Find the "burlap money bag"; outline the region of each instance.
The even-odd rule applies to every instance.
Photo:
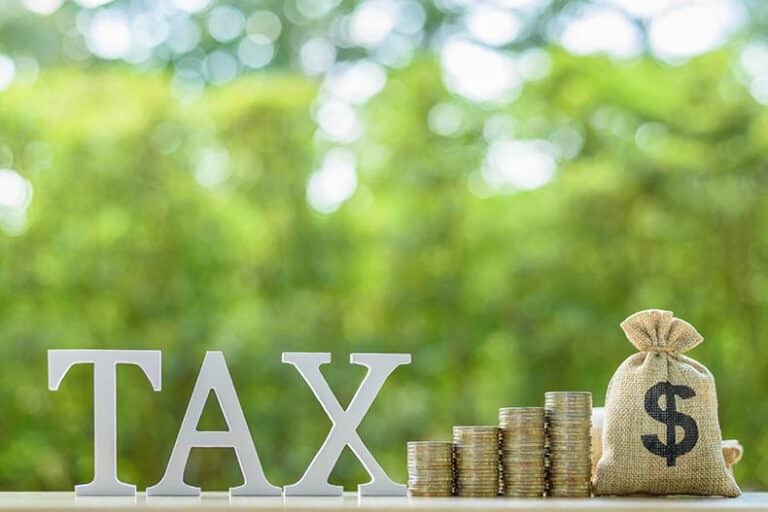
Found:
[[[674,317],[672,312],[657,310],[645,310],[628,317],[621,325],[626,337],[640,352],[629,357],[617,369],[607,388],[602,446],[603,452],[597,466],[593,489],[596,495],[652,494],[657,495],[674,494],[738,496],[741,491],[727,470],[721,449],[721,434],[717,413],[718,406],[713,376],[705,366],[682,354],[704,341],[702,337],[689,323]]]

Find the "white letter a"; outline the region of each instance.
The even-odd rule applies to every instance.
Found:
[[[281,489],[270,484],[265,477],[258,455],[248,428],[229,372],[222,352],[207,352],[196,382],[164,475],[159,483],[146,489],[148,496],[200,496],[200,488],[184,483],[184,471],[192,447],[229,447],[234,448],[244,480],[244,485],[230,489],[231,496],[281,496]],[[199,431],[197,427],[210,390],[216,396],[229,429],[228,431]]]

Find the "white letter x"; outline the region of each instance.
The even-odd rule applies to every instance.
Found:
[[[332,423],[332,427],[326,439],[300,480],[284,488],[285,496],[337,496],[343,494],[343,487],[328,484],[328,478],[344,448],[348,445],[371,477],[371,481],[358,487],[358,494],[372,496],[406,496],[406,486],[392,481],[381,467],[360,438],[356,430],[389,375],[399,366],[411,362],[411,354],[351,354],[349,362],[367,367],[368,372],[346,410],[342,408],[320,371],[320,365],[331,362],[331,353],[282,353],[282,361],[296,367],[322,406]]]

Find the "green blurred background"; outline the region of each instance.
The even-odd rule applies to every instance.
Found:
[[[452,424],[494,423],[498,406],[541,403],[547,390],[590,390],[601,405],[609,377],[632,349],[617,324],[640,308],[666,308],[697,326],[706,342],[690,354],[710,368],[717,380],[723,436],[740,440],[747,451],[735,474],[745,489],[766,488],[768,359],[761,339],[768,326],[768,110],[768,52],[765,5],[758,2],[622,1],[297,0],[279,1],[137,0],[0,0],[0,489],[5,490],[64,490],[92,478],[92,369],[74,367],[57,393],[47,391],[46,350],[56,348],[139,348],[163,350],[163,390],[155,394],[138,368],[118,370],[119,476],[141,488],[160,480],[205,351],[224,350],[267,475],[278,486],[297,481],[326,435],[330,423],[294,368],[280,363],[281,351],[332,351],[334,360],[323,369],[343,404],[351,398],[365,371],[347,362],[350,352],[411,352],[413,363],[394,372],[359,429],[364,440],[394,479],[405,479],[405,441],[449,438]],[[242,481],[231,450],[194,450],[187,470],[188,482],[223,490]],[[353,456],[346,451],[332,478],[350,489],[368,478]],[[212,405],[200,428],[222,428],[220,412]]]

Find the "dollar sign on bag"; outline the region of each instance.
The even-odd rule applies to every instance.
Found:
[[[644,405],[647,413],[654,419],[666,425],[666,444],[662,443],[656,434],[646,434],[641,436],[643,444],[651,453],[666,458],[667,467],[675,466],[677,457],[681,456],[691,451],[695,446],[699,437],[697,424],[693,418],[676,410],[676,396],[686,399],[696,396],[693,389],[684,385],[674,385],[667,381],[662,381],[649,388],[646,393]],[[677,425],[684,429],[684,436],[680,443],[676,442],[676,429]],[[658,402],[663,395],[666,399],[666,409],[661,409]]]

